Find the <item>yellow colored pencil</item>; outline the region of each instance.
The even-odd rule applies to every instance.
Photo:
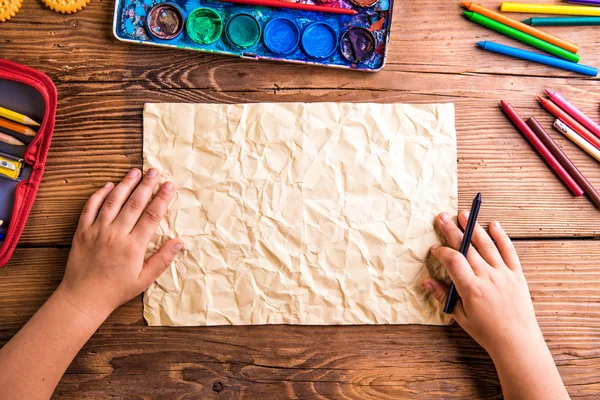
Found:
[[[14,122],[8,120],[0,117],[0,127],[25,135],[30,136],[35,136],[36,132],[32,129],[31,128],[24,125]]]
[[[504,12],[530,13],[545,14],[577,15],[588,16],[600,16],[600,7],[586,6],[559,5],[553,4],[533,4],[509,2],[503,2],[501,5],[501,11]]]
[[[28,117],[24,115],[7,109],[0,106],[0,116],[13,121],[27,125],[34,126],[40,126],[40,124]]]
[[[25,143],[9,135],[2,133],[0,133],[0,142],[2,142],[13,145],[20,146],[25,146]]]
[[[591,156],[600,162],[600,151],[597,149],[563,122],[559,119],[556,119],[553,125],[558,131],[562,133],[568,138]]]

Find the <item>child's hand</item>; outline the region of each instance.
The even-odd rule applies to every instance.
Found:
[[[168,267],[176,254],[184,246],[180,240],[171,240],[163,245],[160,250],[145,262],[144,258],[147,246],[175,193],[173,183],[165,182],[152,200],[152,194],[159,181],[159,172],[155,169],[150,169],[144,178],[138,169],[133,169],[115,188],[112,183],[108,183],[92,195],[84,207],[69,256],[64,278],[58,290],[72,305],[91,317],[105,318],[116,308],[142,292]]]
[[[527,351],[540,344],[545,346],[544,340],[537,322],[527,284],[516,252],[510,240],[497,221],[490,223],[490,232],[496,244],[479,224],[475,228],[472,239],[472,243],[466,259],[457,251],[462,241],[463,233],[446,213],[438,215],[436,223],[446,238],[450,247],[433,246],[432,253],[447,269],[460,297],[454,309],[453,315],[457,322],[494,358],[499,353]],[[423,287],[432,293],[439,302],[444,303],[447,292],[447,284],[431,279],[427,279],[422,282]],[[458,220],[463,227],[467,225],[468,213],[464,212],[459,215]]]

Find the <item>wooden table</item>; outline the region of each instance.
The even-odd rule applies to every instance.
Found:
[[[600,119],[600,87],[596,80],[487,53],[475,48],[476,40],[511,41],[462,19],[457,2],[437,0],[397,1],[387,65],[382,72],[371,74],[238,59],[118,43],[111,35],[113,3],[108,0],[93,0],[86,9],[68,17],[43,9],[40,1],[26,0],[22,9],[12,21],[0,25],[0,56],[47,72],[58,86],[59,100],[56,128],[44,180],[21,242],[9,265],[0,270],[0,344],[10,339],[51,293],[61,279],[78,215],[86,198],[107,180],[117,181],[132,167],[141,167],[143,102],[266,102],[307,101],[455,103],[458,140],[460,207],[466,209],[477,190],[485,196],[480,221],[498,218],[514,240],[522,259],[540,324],[572,398],[600,398],[600,244],[600,213],[584,198],[573,198],[499,112],[498,100],[509,99],[525,115],[534,115],[550,130],[552,118],[538,106],[536,98],[546,86],[558,90],[596,120]],[[55,398],[153,398],[170,399],[213,398],[344,398],[377,399],[500,398],[501,391],[494,367],[486,353],[456,325],[449,327],[407,326],[335,327],[269,326],[193,328],[148,328],[142,319],[141,296],[115,311],[79,354],[56,389]],[[600,54],[596,27],[546,29],[580,45],[583,64],[600,66]],[[600,165],[553,131],[554,136],[593,184],[600,188]]]

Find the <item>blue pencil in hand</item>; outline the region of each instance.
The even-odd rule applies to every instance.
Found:
[[[588,66],[578,64],[557,58],[504,45],[488,41],[477,42],[478,46],[485,50],[497,53],[542,64],[594,77],[598,75],[598,69]]]

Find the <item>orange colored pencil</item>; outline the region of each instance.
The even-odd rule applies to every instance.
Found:
[[[498,22],[501,23],[542,40],[557,46],[573,53],[577,53],[580,48],[576,45],[554,36],[528,25],[486,8],[478,4],[472,2],[462,1],[460,4],[469,10],[485,16]]]
[[[21,134],[29,136],[35,136],[36,132],[32,129],[28,127],[15,122],[10,121],[6,119],[0,117],[0,127],[2,127]]]
[[[0,142],[2,142],[13,145],[18,146],[25,146],[25,143],[24,143],[17,139],[11,136],[0,132]]]

